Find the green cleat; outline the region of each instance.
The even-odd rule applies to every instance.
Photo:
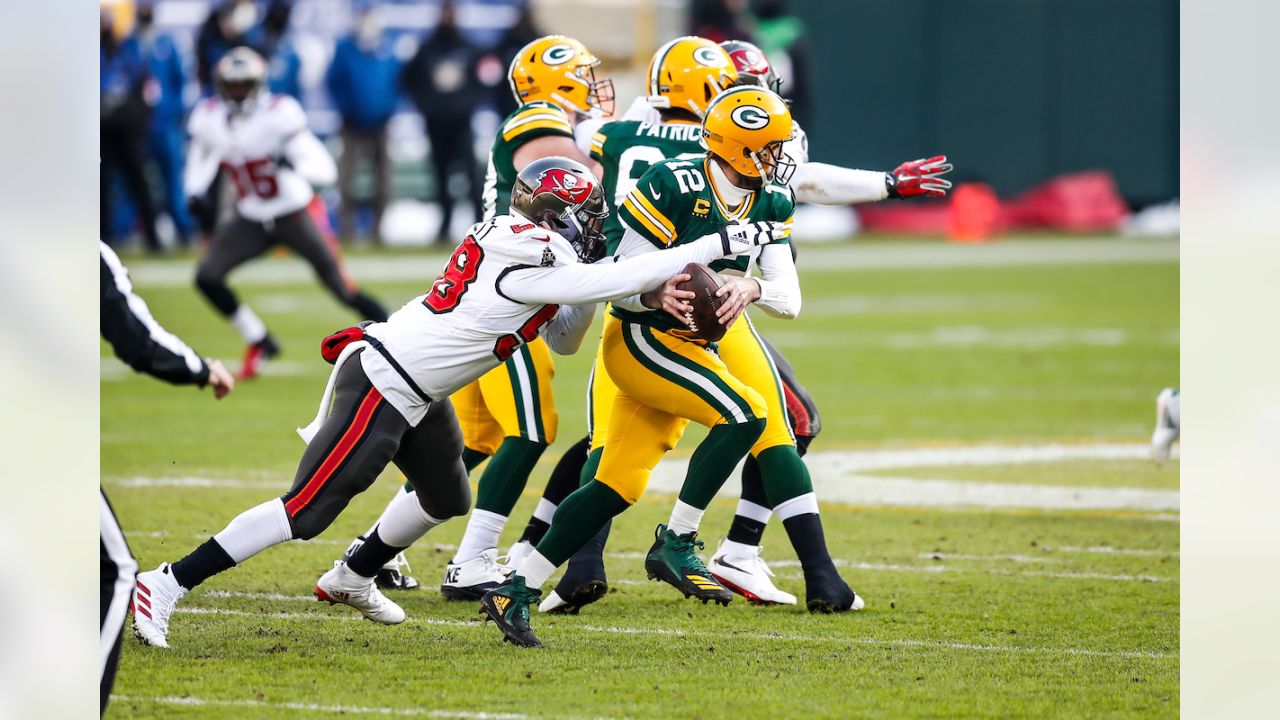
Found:
[[[682,592],[686,598],[692,596],[701,600],[705,605],[709,600],[727,606],[733,597],[732,593],[715,580],[694,550],[703,548],[703,542],[696,539],[697,532],[677,536],[663,524],[658,524],[655,533],[656,539],[645,560],[645,569],[649,579],[664,581]]]
[[[486,620],[493,620],[503,632],[504,640],[520,647],[541,648],[542,644],[533,633],[530,626],[530,605],[538,603],[542,591],[526,588],[524,577],[514,574],[499,586],[488,591],[481,598],[481,614],[487,615]]]

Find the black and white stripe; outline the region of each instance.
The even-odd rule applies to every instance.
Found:
[[[104,492],[100,490],[100,659],[100,681],[101,709],[105,709],[114,679],[119,656],[122,633],[134,587],[137,564],[129,549],[121,529]]]

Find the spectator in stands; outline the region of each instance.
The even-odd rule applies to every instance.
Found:
[[[535,20],[531,2],[524,0],[520,6],[518,18],[515,24],[506,31],[494,50],[500,61],[500,71],[497,75],[498,82],[485,83],[492,88],[491,101],[499,117],[505,117],[517,108],[517,102],[512,93],[507,78],[507,70],[518,51],[528,43],[544,35],[538,28]],[[480,61],[482,67],[493,63],[486,57],[482,57]],[[482,78],[493,76],[493,72],[481,72]]]
[[[197,77],[200,84],[202,97],[214,95],[212,83],[212,71],[227,50],[243,45],[259,50],[261,43],[261,30],[256,24],[258,19],[256,3],[252,0],[225,0],[222,4],[214,7],[200,29],[196,42]]]
[[[150,76],[136,37],[117,37],[113,13],[104,6],[100,12],[100,234],[108,243],[116,239],[111,231],[112,203],[112,176],[118,173],[138,211],[147,249],[152,252],[161,251],[161,245],[156,229],[156,212],[144,172],[145,148],[151,111],[144,95]]]
[[[263,23],[263,55],[268,61],[268,88],[273,93],[289,95],[301,101],[301,59],[295,47],[289,28],[292,0],[271,0],[267,6]]]
[[[812,120],[812,72],[811,57],[806,28],[802,20],[789,12],[787,0],[756,0],[756,41],[782,79],[781,94],[790,100],[792,113],[796,119],[806,123]]]
[[[165,207],[174,225],[179,244],[186,246],[196,229],[194,221],[187,211],[182,179],[185,160],[185,133],[183,125],[186,110],[183,95],[188,78],[180,53],[172,36],[154,27],[154,0],[141,0],[137,5],[137,23],[136,38],[152,79],[148,86],[148,98],[151,108],[148,145],[149,155],[156,165],[163,183]]]
[[[732,39],[752,41],[753,38],[749,31],[749,15],[747,11],[747,0],[694,0],[691,10],[690,19],[691,34],[705,38],[717,43]]]
[[[387,125],[396,109],[399,98],[400,64],[384,31],[377,5],[370,4],[358,10],[354,31],[337,43],[332,62],[326,75],[326,85],[342,118],[342,150],[339,181],[341,200],[339,232],[342,237],[353,236],[356,199],[353,191],[357,162],[363,156],[372,161],[374,193],[371,204],[373,213],[372,242],[379,245],[381,219],[390,195],[391,171],[387,150]]]
[[[434,181],[441,210],[441,219],[436,242],[447,241],[454,208],[454,198],[449,185],[450,169],[460,170],[467,180],[467,196],[477,221],[482,217],[479,176],[473,144],[471,120],[484,89],[477,80],[476,69],[480,52],[457,28],[453,0],[445,0],[441,7],[436,30],[429,40],[420,45],[416,54],[404,69],[403,80],[405,90],[423,116],[430,145]]]

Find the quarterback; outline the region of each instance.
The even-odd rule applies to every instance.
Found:
[[[184,558],[139,575],[134,604],[134,629],[144,643],[167,648],[168,622],[179,600],[191,589],[272,546],[294,539],[311,539],[328,527],[354,496],[368,488],[388,464],[394,462],[415,489],[396,498],[377,527],[355,553],[319,578],[315,592],[320,600],[351,605],[370,620],[386,624],[402,623],[405,612],[379,592],[373,577],[385,563],[435,525],[469,510],[470,491],[462,458],[462,438],[448,395],[507,360],[519,347],[541,336],[559,353],[575,353],[593,317],[595,303],[654,289],[690,262],[708,262],[773,241],[783,230],[772,222],[745,225],[710,234],[669,253],[591,264],[603,256],[599,227],[608,211],[597,180],[585,166],[567,158],[547,158],[527,165],[517,176],[510,212],[474,225],[429,290],[395,312],[387,321],[336,334],[348,341],[339,353],[317,419],[302,432],[308,443],[289,491],[242,513]]]
[[[195,282],[202,294],[240,333],[247,345],[240,376],[244,380],[258,375],[262,363],[280,350],[263,321],[227,287],[226,278],[236,267],[267,252],[276,243],[284,244],[302,256],[312,267],[323,284],[340,301],[366,319],[386,320],[386,312],[378,302],[363,292],[344,274],[335,248],[329,247],[307,211],[315,196],[311,186],[331,184],[338,174],[331,156],[307,126],[302,107],[290,96],[269,94],[265,89],[267,66],[262,57],[245,46],[229,51],[215,67],[215,81],[219,96],[205,100],[194,109],[189,120],[190,146],[183,183],[194,204],[199,205],[221,170],[231,181],[236,193],[235,216],[216,230],[209,250],[198,266]]]

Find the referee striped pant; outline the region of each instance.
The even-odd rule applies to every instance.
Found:
[[[100,490],[100,712],[104,714],[115,677],[121,647],[123,627],[134,589],[137,564],[131,553],[117,520],[104,492]]]

